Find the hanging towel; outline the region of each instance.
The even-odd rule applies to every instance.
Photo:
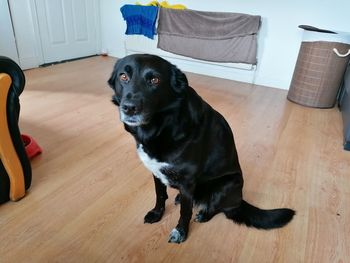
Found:
[[[256,65],[257,61],[257,35],[260,25],[261,17],[244,14],[223,12],[207,12],[191,10],[183,10],[161,9],[159,14],[158,27],[158,47],[164,50],[177,54],[199,59],[216,62],[223,62],[244,63]]]
[[[127,27],[125,34],[130,35],[134,34],[143,35],[153,40],[155,33],[156,35],[156,30],[155,26],[158,12],[158,7],[152,6],[127,5],[126,5],[123,5],[120,10],[125,21],[126,21]]]

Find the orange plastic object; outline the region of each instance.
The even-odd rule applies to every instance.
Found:
[[[15,202],[25,196],[25,187],[24,174],[22,166],[15,149],[12,141],[8,126],[7,115],[7,99],[9,90],[12,82],[11,78],[8,74],[2,73],[0,75],[0,139],[0,158],[4,166],[9,177],[10,183],[10,199]]]

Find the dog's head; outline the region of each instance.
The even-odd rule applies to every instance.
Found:
[[[117,61],[108,83],[111,86],[115,93],[112,100],[119,107],[120,117],[121,121],[130,126],[138,126],[148,124],[152,119],[156,113],[162,112],[176,106],[182,94],[188,86],[188,82],[186,76],[182,72],[169,62],[157,56],[144,54],[136,54],[127,56]]]

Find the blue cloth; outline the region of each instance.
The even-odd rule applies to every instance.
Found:
[[[127,27],[125,34],[128,35],[136,34],[143,35],[151,39],[153,39],[156,32],[156,27],[155,27],[158,11],[158,7],[152,6],[128,5],[123,5],[120,10],[125,21],[126,21]]]

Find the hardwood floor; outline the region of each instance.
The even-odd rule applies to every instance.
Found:
[[[115,61],[111,58],[96,57],[88,59],[26,71],[27,85],[21,97],[21,110],[20,123],[21,131],[34,137],[44,150],[43,154],[32,161],[33,183],[26,197],[17,203],[10,202],[0,206],[0,262],[202,262],[349,262],[350,256],[350,153],[342,150],[342,133],[341,116],[337,109],[322,110],[303,107],[286,100],[287,91],[258,86],[193,74],[188,74],[190,83],[204,99],[224,115],[233,129],[245,179],[244,194],[246,200],[262,208],[290,207],[296,210],[297,214],[292,222],[284,228],[270,231],[258,230],[235,224],[220,213],[207,223],[202,224],[191,222],[188,241],[180,245],[167,243],[169,233],[176,224],[179,217],[179,207],[172,204],[177,191],[170,190],[165,214],[161,222],[151,225],[143,225],[143,216],[153,207],[155,198],[152,177],[140,162],[136,154],[134,140],[124,130],[115,107],[110,101],[112,93],[106,83]]]

